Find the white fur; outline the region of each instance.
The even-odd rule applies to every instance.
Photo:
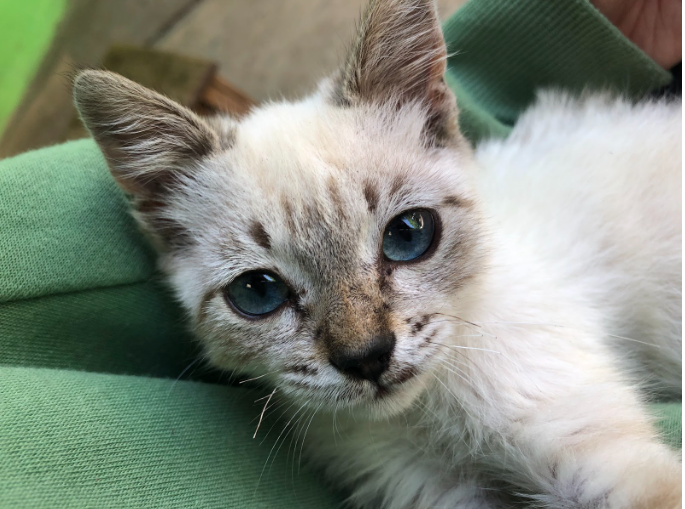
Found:
[[[356,487],[351,500],[367,507],[496,507],[482,479],[494,477],[532,493],[531,502],[550,508],[595,507],[657,507],[659,501],[679,507],[680,466],[675,456],[657,441],[633,384],[647,380],[649,389],[679,396],[681,388],[681,241],[680,104],[648,103],[635,106],[597,96],[578,103],[563,95],[547,94],[523,116],[509,140],[485,142],[475,153],[480,166],[479,190],[485,213],[491,257],[478,289],[446,306],[460,311],[460,317],[477,325],[454,326],[450,344],[499,351],[455,350],[411,412],[386,421],[360,423],[340,411],[334,430],[330,420],[319,416],[309,431],[311,460],[325,467],[331,479]],[[630,371],[618,372],[616,359]]]
[[[427,110],[411,102],[399,109],[366,104],[343,109],[329,102],[325,87],[307,101],[266,105],[238,123],[227,123],[234,142],[178,174],[158,213],[193,235],[192,245],[162,253],[162,265],[196,326],[208,359],[218,367],[239,370],[273,386],[285,406],[283,441],[290,435],[332,482],[351,491],[350,502],[359,507],[401,509],[419,507],[506,508],[513,493],[538,506],[554,508],[643,508],[679,506],[681,466],[677,456],[660,443],[642,401],[645,394],[681,395],[681,116],[679,103],[630,103],[599,96],[578,100],[549,93],[522,117],[507,141],[490,141],[473,152],[461,141],[446,147],[426,146],[422,137]],[[385,299],[390,305],[389,324],[397,338],[391,364],[381,379],[390,392],[378,399],[375,385],[343,375],[329,361],[329,352],[315,331],[320,325],[346,317],[347,339],[363,341],[375,314],[372,303]],[[394,269],[387,297],[379,289],[379,243],[386,224],[401,211],[419,207],[435,209],[442,221],[442,238],[432,258]],[[261,268],[275,271],[289,284],[306,314],[290,306],[262,320],[247,320],[229,307],[221,289],[241,272]],[[268,250],[259,246],[249,231],[257,220],[271,239]],[[135,179],[137,173],[113,166],[113,172]],[[364,192],[378,192],[372,212]],[[445,205],[445,197],[457,197],[463,205]],[[402,381],[407,368],[415,373]]]
[[[469,149],[420,149],[421,109],[404,109],[395,115],[371,108],[338,109],[318,95],[300,103],[269,105],[237,126],[235,147],[207,162],[176,200],[172,217],[197,232],[199,247],[164,260],[184,304],[196,317],[208,288],[220,288],[241,272],[260,266],[274,267],[290,282],[305,289],[325,315],[330,294],[297,262],[296,250],[309,250],[311,260],[335,270],[337,251],[328,251],[331,241],[352,231],[361,261],[373,262],[379,234],[389,219],[406,208],[439,205],[440,196],[452,191],[474,202],[478,227],[469,213],[443,209],[444,237],[479,235],[479,263],[455,259],[449,276],[435,258],[395,273],[398,315],[411,317],[420,312],[444,313],[446,318],[433,320],[425,331],[438,330],[432,349],[418,350],[418,343],[398,321],[395,364],[417,366],[419,373],[379,404],[369,383],[355,385],[335,370],[293,309],[250,325],[229,311],[220,293],[205,302],[207,321],[199,326],[209,357],[215,365],[254,374],[277,388],[276,400],[286,395],[283,441],[290,433],[334,484],[351,489],[350,502],[361,507],[396,509],[415,507],[507,507],[507,497],[514,491],[540,507],[573,508],[675,507],[680,496],[681,467],[676,455],[658,441],[639,392],[680,395],[681,342],[680,103],[630,103],[599,96],[578,100],[550,92],[525,114],[507,141],[490,141],[477,148],[474,168]],[[371,177],[383,194],[397,173],[409,179],[410,194],[380,204],[375,215],[368,215],[359,182]],[[263,222],[274,244],[269,253],[251,247],[243,228],[254,217]],[[333,176],[340,187],[350,222],[339,224],[327,199],[326,181]],[[328,220],[307,232],[306,204],[317,199]],[[477,275],[460,290],[446,296],[439,284],[470,270]],[[303,233],[293,238],[280,205],[281,196],[291,203]],[[287,372],[292,362],[309,363],[320,370],[316,376]]]

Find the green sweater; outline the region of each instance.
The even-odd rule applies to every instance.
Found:
[[[259,391],[207,383],[217,376],[192,363],[198,351],[185,329],[183,314],[164,289],[154,269],[154,256],[127,212],[126,201],[111,178],[94,142],[85,140],[32,152],[0,162],[0,507],[84,507],[315,508],[336,507],[336,499],[312,472],[297,467],[287,443],[278,454],[269,455],[282,428],[268,417],[255,441],[252,437],[261,408]],[[562,87],[577,91],[585,87],[618,89],[636,98],[667,83],[670,77],[624,37],[584,0],[473,0],[444,24],[450,56],[447,78],[459,98],[462,128],[471,140],[506,134],[539,87]],[[653,405],[667,441],[680,448],[680,404]]]

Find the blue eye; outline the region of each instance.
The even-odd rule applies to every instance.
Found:
[[[286,284],[278,276],[260,270],[243,273],[231,282],[225,290],[226,297],[235,308],[248,315],[258,316],[267,314],[279,308],[288,298],[290,293]]]
[[[391,261],[408,261],[416,259],[425,253],[432,244],[435,228],[434,220],[431,212],[423,209],[416,209],[402,213],[390,221],[385,230],[382,247],[384,255]]]

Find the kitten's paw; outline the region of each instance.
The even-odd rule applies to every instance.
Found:
[[[641,493],[637,494],[635,502],[627,504],[618,504],[616,507],[635,509],[655,509],[659,508],[682,509],[682,465],[678,464],[669,468],[659,468],[656,464],[652,473],[644,472],[640,480],[636,474],[633,480],[636,483],[632,486],[643,486]]]
[[[680,478],[670,486],[656,486],[655,489],[654,494],[635,507],[635,509],[650,509],[661,508],[682,509],[682,484]]]

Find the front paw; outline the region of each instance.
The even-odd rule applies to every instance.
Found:
[[[670,509],[682,509],[682,465],[678,463],[665,466],[655,465],[646,467],[645,471],[634,475],[627,485],[630,489],[631,485],[636,491],[631,502],[616,504],[612,504],[610,508],[643,509],[655,509],[659,508]]]
[[[654,509],[659,508],[682,509],[682,485],[681,476],[677,479],[668,483],[660,483],[653,487],[652,494],[642,501],[634,508],[638,509]]]

